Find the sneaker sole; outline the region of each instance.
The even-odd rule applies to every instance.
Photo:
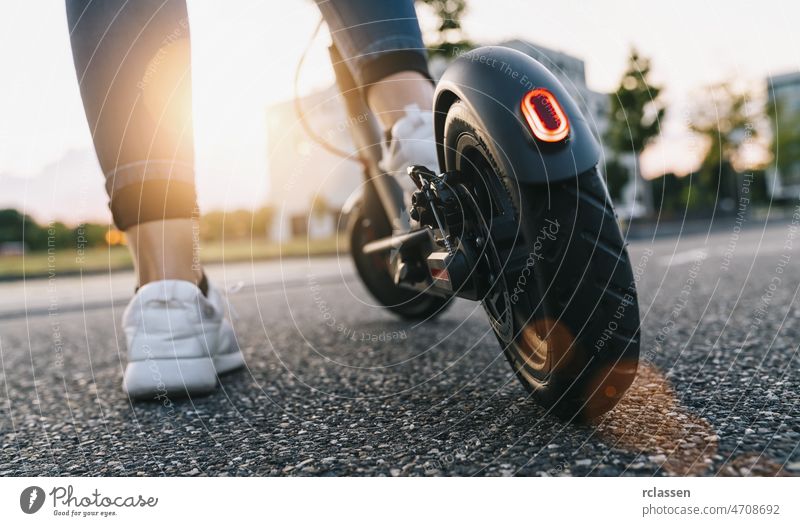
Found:
[[[233,371],[245,365],[243,356],[240,350],[237,350],[229,353],[215,354],[213,359],[217,374],[225,374]]]
[[[141,399],[145,398],[168,399],[209,393],[215,390],[217,385],[217,370],[213,359],[209,357],[195,358],[153,359],[132,362],[127,365],[124,376],[123,389],[132,398]]]

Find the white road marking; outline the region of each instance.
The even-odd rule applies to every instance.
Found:
[[[705,260],[708,256],[708,252],[704,249],[694,249],[676,253],[672,255],[659,258],[657,261],[662,265],[670,267],[671,266],[676,266],[691,263],[700,260]]]

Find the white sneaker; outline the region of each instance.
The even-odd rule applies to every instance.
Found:
[[[167,398],[206,393],[216,389],[218,375],[235,369],[245,364],[232,327],[226,316],[223,299],[217,291],[209,286],[208,298],[191,282],[179,280],[164,280],[150,283],[140,288],[124,312],[122,323],[128,346],[128,361],[123,382],[123,390],[132,398]]]
[[[421,165],[438,172],[438,165],[432,111],[428,110],[422,110],[414,104],[404,107],[405,115],[394,124],[391,131],[391,143],[382,145],[382,158],[380,164],[382,170],[393,175],[403,189],[406,205],[410,205],[411,194],[417,190],[413,182],[407,173],[407,167],[414,165]]]

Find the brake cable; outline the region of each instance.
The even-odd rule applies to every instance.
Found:
[[[299,80],[302,68],[305,62],[307,56],[323,24],[324,19],[320,18],[303,51],[295,69],[294,82],[294,107],[302,127],[311,140],[333,155],[344,158],[351,158],[352,154],[335,146],[316,133],[311,126],[306,117],[305,111],[303,110],[299,93]]]

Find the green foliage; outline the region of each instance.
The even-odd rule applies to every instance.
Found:
[[[35,225],[29,217],[14,209],[4,209],[0,211],[0,243],[9,242],[19,242],[23,241],[23,233],[26,223]]]
[[[721,83],[707,88],[708,98],[695,108],[690,126],[691,130],[705,137],[709,143],[702,165],[712,168],[718,168],[722,163],[727,163],[738,168],[742,168],[742,147],[757,137],[756,121],[761,115],[752,111],[751,96],[746,92],[737,90],[729,83]]]
[[[660,132],[660,122],[663,118],[666,110],[663,102],[660,98],[662,88],[653,84],[650,79],[651,67],[650,59],[641,56],[635,48],[631,48],[626,69],[615,92],[610,95],[610,120],[605,139],[608,146],[617,154],[632,153],[635,158],[635,166],[639,165],[638,158],[642,151]],[[644,199],[648,214],[652,212],[650,200]],[[617,184],[624,186],[621,173]]]
[[[76,236],[73,229],[60,222],[54,222],[47,225],[39,225],[29,216],[13,209],[0,210],[0,243],[23,243],[28,250],[46,250],[50,248],[76,248]]]
[[[455,58],[460,54],[464,53],[476,47],[473,42],[466,40],[461,40],[454,42],[439,42],[433,47],[428,47],[428,52],[430,56],[440,56],[449,59]]]
[[[667,219],[686,214],[690,216],[707,216],[716,211],[724,213],[736,213],[742,207],[768,203],[764,171],[746,168],[743,152],[746,145],[756,139],[759,121],[762,116],[750,103],[750,96],[746,91],[738,90],[728,83],[722,83],[707,88],[706,92],[708,96],[702,99],[694,110],[690,127],[692,131],[705,139],[707,146],[700,166],[696,172],[686,177],[677,178],[671,173],[653,181],[652,185],[654,201],[662,217]]]
[[[228,211],[213,211],[204,215],[201,219],[200,237],[203,241],[221,241],[260,238],[265,237],[270,229],[274,214],[273,208],[263,207],[255,211],[244,210]]]
[[[731,168],[727,168],[713,182],[713,187],[699,172],[682,177],[669,173],[652,181],[653,202],[661,220],[677,219],[685,215],[692,217],[709,216],[721,202],[727,201],[731,206],[726,212],[735,213],[740,204],[750,209],[754,206],[765,205],[770,202],[766,189],[766,178],[763,170],[755,170],[741,175]],[[748,200],[738,201],[739,196]]]
[[[459,52],[464,52],[475,47],[473,43],[463,38],[461,19],[467,8],[466,0],[418,0],[422,3],[430,7],[439,20],[438,30],[438,40],[430,45],[428,51],[431,56],[441,56],[451,60]]]
[[[680,215],[687,207],[685,191],[692,178],[679,178],[673,173],[668,173],[652,181],[651,186],[655,208],[660,211],[660,219],[672,219],[676,216]]]
[[[750,96],[747,92],[737,90],[729,83],[722,83],[707,88],[709,98],[705,100],[695,109],[690,126],[691,130],[705,138],[708,145],[696,178],[698,195],[696,199],[700,205],[712,207],[717,206],[726,199],[739,200],[741,185],[741,177],[738,172],[745,168],[743,158],[743,147],[758,136],[756,122],[761,115],[751,111]]]
[[[330,205],[324,195],[317,193],[313,198],[310,207],[310,213],[317,218],[321,218],[325,216],[330,213],[332,207]]]
[[[768,101],[765,112],[774,132],[769,144],[769,152],[774,164],[781,173],[786,176],[792,173],[792,168],[800,163],[800,111],[790,111],[781,100]]]
[[[629,171],[627,167],[615,159],[612,158],[608,160],[604,167],[604,172],[610,196],[612,197],[612,200],[617,201],[621,199],[623,190],[629,181]]]
[[[45,251],[49,248],[62,249],[85,249],[107,245],[105,238],[109,225],[88,223],[70,227],[61,222],[55,222],[43,225],[38,224],[30,217],[14,209],[0,210],[0,243],[11,242],[22,242],[29,251]],[[261,239],[265,238],[270,230],[275,211],[269,207],[263,207],[254,211],[242,210],[227,212],[215,211],[204,215],[201,219],[200,235],[202,240],[211,241]]]
[[[109,225],[104,225],[90,223],[86,224],[82,224],[75,228],[72,233],[76,246],[93,247],[105,245],[105,236],[109,229]]]
[[[769,203],[770,199],[767,189],[765,170],[753,170],[750,172],[752,175],[752,180],[749,186],[749,198],[753,204],[764,204]]]
[[[272,207],[266,206],[258,209],[252,213],[251,228],[252,237],[261,238],[267,237],[271,229],[275,215],[275,211]]]
[[[453,30],[461,31],[461,18],[466,9],[466,0],[420,0],[420,2],[431,7],[436,15],[439,19],[439,24],[438,31],[443,37],[446,32]]]
[[[640,153],[644,148],[660,132],[660,122],[665,114],[665,105],[659,98],[662,88],[653,84],[650,80],[651,65],[649,59],[640,56],[636,49],[631,48],[627,67],[615,92],[611,94],[611,104],[610,123],[606,139],[610,147],[617,152],[629,152]]]

